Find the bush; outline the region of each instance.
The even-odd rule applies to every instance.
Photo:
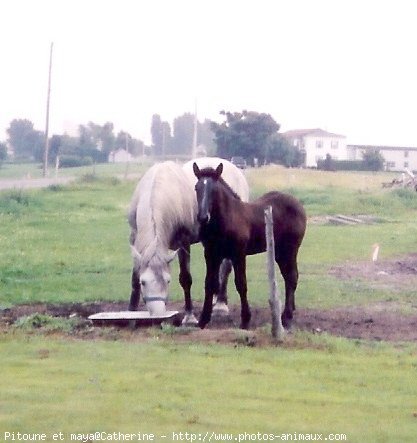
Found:
[[[384,159],[380,152],[377,150],[368,150],[370,151],[366,151],[363,155],[363,160],[369,170],[374,171],[379,171],[383,169],[384,163]]]
[[[368,164],[362,160],[331,160],[331,166],[333,171],[369,171],[375,169],[370,168]],[[328,162],[325,160],[318,160],[317,165],[318,170],[328,170]]]
[[[61,318],[39,313],[35,313],[28,316],[18,318],[14,324],[14,327],[26,331],[41,330],[48,333],[51,332],[56,332],[71,333],[89,324],[89,323],[84,320],[77,317],[71,318]]]
[[[0,196],[0,213],[5,214],[13,215],[17,216],[21,214],[29,208],[29,206],[38,206],[41,204],[39,200],[33,197],[33,195],[26,192],[21,189],[14,189],[7,191],[3,192]]]
[[[79,167],[84,166],[91,166],[93,163],[93,159],[90,157],[81,157],[73,155],[64,155],[60,157],[60,167],[63,168]]]

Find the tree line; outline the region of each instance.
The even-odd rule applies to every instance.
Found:
[[[102,125],[91,122],[85,125],[79,125],[78,136],[54,135],[49,139],[49,158],[51,163],[55,162],[57,156],[75,166],[80,164],[107,162],[110,152],[120,149],[127,149],[133,156],[150,155],[157,157],[176,156],[191,157],[194,140],[195,127],[197,123],[197,144],[204,153],[229,159],[234,156],[244,157],[249,163],[263,164],[273,162],[289,166],[299,166],[302,161],[302,154],[295,148],[279,133],[280,125],[268,114],[251,111],[233,112],[220,111],[224,122],[218,123],[207,119],[202,122],[196,121],[193,114],[186,113],[174,119],[172,126],[158,114],[153,115],[150,129],[152,145],[148,146],[141,140],[136,139],[124,130],[115,135],[113,123],[109,122]],[[7,132],[8,137],[7,142],[0,143],[0,161],[5,160],[7,144],[13,149],[15,161],[33,161],[42,162],[45,142],[44,132],[35,129],[33,123],[26,119],[16,119],[11,122]]]
[[[142,154],[145,148],[143,141],[134,138],[127,132],[121,131],[116,135],[114,131],[114,125],[110,122],[100,125],[90,121],[87,125],[79,124],[77,137],[66,134],[54,135],[49,139],[49,159],[51,163],[55,162],[58,154],[64,163],[68,162],[70,166],[78,166],[83,164],[107,162],[110,152],[120,148],[127,149],[134,155]],[[6,132],[8,136],[7,142],[13,152],[13,161],[29,161],[42,162],[45,148],[45,136],[44,132],[36,130],[32,122],[27,119],[13,119]],[[2,143],[5,147],[7,143]]]

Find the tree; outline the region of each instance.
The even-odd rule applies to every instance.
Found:
[[[131,143],[132,139],[131,135],[124,131],[119,131],[119,132],[116,137],[115,142],[115,149],[126,149],[130,152]]]
[[[211,128],[213,123],[209,119],[205,119],[203,123],[198,122],[197,143],[203,145],[207,148],[207,152],[211,155],[217,154],[216,153],[217,148],[214,140],[215,136]]]
[[[115,143],[115,137],[113,131],[114,127],[112,123],[108,122],[101,126],[90,121],[87,125],[79,125],[79,149],[80,147],[79,155],[82,157],[92,157],[94,161],[99,162],[106,161],[110,152],[114,149]]]
[[[153,155],[160,156],[166,154],[170,152],[171,140],[171,128],[168,122],[162,121],[160,116],[157,114],[152,115],[151,131],[152,145]]]
[[[7,158],[7,145],[4,143],[0,143],[0,169],[3,163]]]
[[[173,124],[173,134],[171,148],[171,153],[174,154],[190,155],[192,153],[194,133],[195,118],[194,114],[188,113],[184,113],[184,114],[174,119]],[[210,152],[214,153],[216,147],[214,141],[214,135],[211,129],[211,121],[206,119],[203,123],[197,122],[197,145],[203,144]]]
[[[114,125],[110,122],[106,122],[101,128],[100,126],[98,137],[101,143],[101,150],[107,155],[112,151],[114,150],[115,144]]]
[[[217,145],[217,153],[220,157],[227,158],[234,156],[241,156],[250,159],[258,158],[262,164],[265,160],[268,149],[270,137],[278,132],[280,126],[269,114],[246,111],[232,113],[230,112],[221,111],[220,114],[226,116],[226,121],[220,124],[213,122],[212,129],[215,135],[215,141]]]
[[[13,119],[7,131],[8,137],[8,141],[14,152],[15,157],[20,158],[33,159],[42,161],[43,157],[44,141],[44,136],[43,132],[35,130],[32,122],[26,119]]]
[[[145,150],[146,148],[144,143],[142,140],[133,138],[131,141],[131,145],[129,147],[129,152],[134,156],[144,155],[145,154]]]
[[[73,137],[66,134],[65,134],[61,136],[61,140],[60,155],[64,154],[67,155],[75,156],[79,156],[79,141],[78,137]]]
[[[368,150],[363,153],[363,161],[365,164],[367,168],[367,170],[374,171],[379,171],[383,169],[384,165],[384,158],[380,152],[379,150],[375,149],[373,150]]]
[[[276,163],[281,164],[287,167],[292,167],[301,166],[303,158],[302,154],[299,149],[291,145],[289,141],[285,137],[278,133],[271,135],[269,139],[267,147],[267,151],[265,159],[266,163],[272,162]]]
[[[124,131],[120,131],[117,135],[115,142],[115,149],[127,149],[129,153],[133,156],[138,156],[143,154],[145,149],[144,142],[140,140],[134,138],[128,133]]]
[[[323,162],[323,169],[326,171],[335,171],[336,169],[335,162],[329,153],[327,153],[326,156],[325,160]]]
[[[173,124],[173,130],[172,153],[175,154],[191,154],[193,145],[194,121],[194,115],[190,113],[184,113],[183,115],[178,117],[174,119]]]

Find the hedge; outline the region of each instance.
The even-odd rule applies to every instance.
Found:
[[[93,164],[93,160],[92,157],[81,157],[73,155],[64,155],[60,157],[60,161],[59,164],[61,168],[79,167],[82,166],[89,166]]]
[[[317,168],[321,170],[344,171],[367,171],[376,170],[372,166],[362,160],[332,160],[329,162],[324,159],[322,160],[318,160],[317,164]]]

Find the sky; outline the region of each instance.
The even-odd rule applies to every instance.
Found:
[[[50,134],[71,133],[80,124],[113,122],[116,132],[123,130],[150,144],[150,127],[152,115],[156,113],[169,122],[186,112],[194,112],[196,106],[199,121],[206,118],[222,122],[221,110],[236,112],[244,110],[269,113],[281,126],[281,131],[319,127],[333,133],[345,135],[348,143],[400,146],[417,146],[416,118],[417,98],[417,30],[414,0],[101,0],[0,0],[0,141],[7,139],[6,130],[14,118],[30,119],[38,130],[45,130],[49,55],[51,41],[53,46],[50,116]]]

